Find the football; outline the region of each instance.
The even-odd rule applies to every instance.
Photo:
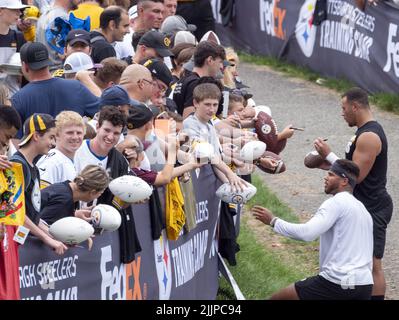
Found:
[[[223,201],[227,203],[242,204],[244,204],[249,200],[255,195],[257,191],[256,187],[251,184],[249,184],[249,182],[247,187],[245,187],[243,191],[239,191],[233,192],[231,190],[231,186],[229,183],[225,183],[219,187],[216,192],[216,195]]]
[[[267,150],[272,152],[278,154],[285,148],[286,144],[286,139],[279,141],[278,142],[277,137],[278,131],[277,126],[274,120],[271,116],[261,110],[257,115],[257,119],[255,123],[255,131],[259,139],[264,142],[267,146]]]
[[[78,244],[90,238],[90,236],[94,234],[94,229],[89,223],[82,219],[75,217],[66,217],[58,220],[49,227],[49,232],[55,239],[64,243],[68,245],[73,245]]]
[[[270,158],[276,161],[277,161],[278,165],[273,169],[270,169],[266,167],[264,167],[260,164],[257,164],[257,167],[263,171],[270,174],[278,174],[283,172],[286,171],[286,167],[284,162],[280,156],[274,153],[269,151],[265,151],[261,158]]]
[[[214,149],[212,145],[207,142],[198,142],[194,144],[193,149],[193,153],[198,162],[202,163],[206,163],[210,161],[214,156]]]
[[[243,146],[240,152],[240,158],[245,161],[248,162],[252,162],[260,158],[265,151],[266,149],[266,145],[264,142],[260,141],[250,141]]]
[[[305,158],[304,159],[304,165],[308,168],[312,168],[310,169],[316,168],[320,168],[323,164],[327,165],[331,165],[330,164],[327,160],[325,160],[320,156],[318,152],[314,150],[306,154]]]
[[[111,232],[117,230],[121,224],[121,216],[118,210],[112,206],[104,204],[99,204],[93,208],[91,213],[92,223],[94,227],[103,229]]]
[[[134,203],[142,201],[149,198],[152,193],[152,189],[145,181],[138,177],[130,175],[125,175],[111,181],[109,185],[109,189],[115,196],[128,203]]]

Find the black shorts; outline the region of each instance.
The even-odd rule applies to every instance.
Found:
[[[297,293],[300,300],[370,300],[373,285],[362,285],[351,288],[344,289],[340,285],[333,283],[318,275],[318,276],[311,277],[295,283],[295,288]]]
[[[393,211],[393,204],[391,198],[389,198],[390,201],[388,202],[386,207],[377,211],[372,211],[374,212],[369,211],[373,221],[373,236],[374,246],[373,253],[374,257],[378,259],[382,259],[384,254],[386,239],[386,232],[387,226],[391,219]]]

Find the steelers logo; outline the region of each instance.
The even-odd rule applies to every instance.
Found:
[[[241,195],[236,195],[232,197],[232,202],[235,204],[242,204],[244,199],[243,198]]]
[[[164,41],[165,46],[170,47],[171,41],[167,36],[166,38],[165,36]]]
[[[96,211],[92,212],[92,221],[94,226],[97,227],[100,225],[101,215],[99,210],[94,210]]]
[[[266,135],[270,133],[271,131],[272,130],[270,125],[266,124],[265,124],[261,127],[261,131],[265,134],[266,134]]]

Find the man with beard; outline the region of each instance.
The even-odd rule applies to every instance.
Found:
[[[370,300],[373,284],[372,268],[373,262],[373,223],[369,213],[363,204],[354,197],[352,193],[360,173],[359,167],[352,161],[340,159],[335,161],[325,178],[324,193],[334,195],[320,206],[316,213],[308,222],[300,224],[290,223],[274,216],[270,210],[259,206],[252,207],[252,212],[257,219],[272,227],[274,231],[284,236],[303,241],[313,241],[320,236],[320,271],[318,275],[297,282],[272,295],[271,300]]]
[[[109,6],[100,14],[100,28],[96,31],[92,31],[90,36],[92,48],[91,56],[94,63],[101,63],[102,60],[109,57],[116,57],[116,52],[114,48],[114,43],[117,41],[123,41],[124,36],[129,32],[129,18],[126,10],[117,6]]]
[[[37,23],[36,34],[36,41],[45,44],[49,52],[51,63],[50,69],[54,70],[62,66],[62,61],[63,57],[56,52],[53,48],[51,48],[47,40],[46,31],[54,28],[55,19],[58,17],[68,20],[68,13],[70,10],[74,10],[78,8],[78,4],[81,0],[54,0],[53,4],[47,11],[43,11]]]

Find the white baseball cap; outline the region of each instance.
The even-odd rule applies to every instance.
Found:
[[[30,6],[22,4],[21,0],[0,0],[0,8],[13,9],[23,9]]]
[[[71,55],[67,57],[64,63],[64,72],[65,74],[76,73],[79,71],[84,70],[89,70],[95,68],[95,66],[90,56],[83,52],[76,52],[71,54]]]
[[[176,46],[177,44],[184,43],[189,43],[195,45],[198,43],[195,37],[191,32],[187,31],[178,31],[175,36],[174,39],[174,45]]]

